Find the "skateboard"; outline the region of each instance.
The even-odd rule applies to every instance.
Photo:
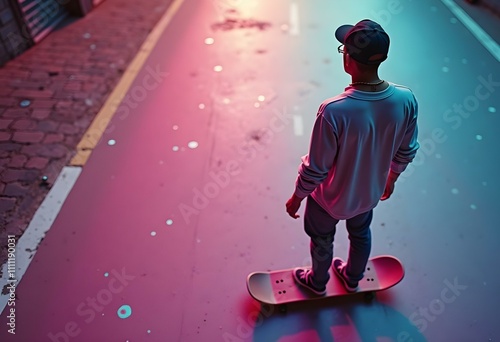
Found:
[[[283,305],[288,303],[316,299],[320,299],[362,293],[367,293],[366,299],[373,299],[373,293],[391,288],[400,282],[404,276],[404,269],[402,264],[397,258],[387,255],[372,257],[367,264],[363,279],[359,281],[359,289],[355,292],[348,292],[345,288],[342,282],[330,267],[330,279],[326,287],[327,291],[325,295],[318,295],[296,283],[292,273],[293,269],[282,270],[267,272],[254,272],[248,275],[247,280],[247,288],[251,296],[258,301],[262,303],[274,305]]]

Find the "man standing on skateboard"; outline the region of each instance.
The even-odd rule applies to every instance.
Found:
[[[343,56],[344,71],[351,75],[352,82],[341,94],[323,102],[319,108],[311,136],[309,152],[302,159],[294,193],[286,204],[287,213],[295,219],[302,200],[307,197],[304,219],[305,232],[311,239],[310,245],[312,269],[300,268],[294,270],[294,278],[301,285],[320,295],[325,294],[331,265],[350,293],[356,291],[361,280],[371,251],[371,236],[370,227],[374,207],[382,200],[388,199],[394,190],[396,180],[414,158],[419,147],[417,140],[418,129],[417,125],[418,105],[411,89],[379,79],[378,67],[387,57],[390,39],[380,25],[370,20],[363,20],[354,25],[343,25],[336,30],[335,36],[342,45],[337,49]],[[339,258],[333,259],[333,242],[338,220],[345,220],[350,242],[348,259],[345,263]]]

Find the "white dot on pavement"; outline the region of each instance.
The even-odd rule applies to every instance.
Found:
[[[214,43],[214,39],[210,37],[209,37],[205,39],[205,44],[208,45],[212,45]]]
[[[198,142],[194,141],[190,141],[188,144],[188,146],[190,149],[194,149],[198,147],[199,146]]]
[[[455,188],[454,188],[451,190],[452,194],[456,194],[455,195],[459,193],[459,190]]]
[[[115,145],[116,144],[116,140],[112,139],[111,138],[108,142],[108,145],[111,146]]]

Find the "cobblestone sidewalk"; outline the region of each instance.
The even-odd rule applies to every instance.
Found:
[[[6,261],[7,234],[21,236],[58,175],[73,155],[77,144],[151,30],[168,8],[172,0],[106,0],[84,18],[74,18],[35,46],[0,69],[0,265]],[[47,182],[42,181],[43,176],[47,176]]]

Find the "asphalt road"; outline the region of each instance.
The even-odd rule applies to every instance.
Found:
[[[500,89],[499,61],[441,1],[358,1],[354,3],[325,1],[205,1],[185,0],[139,73],[87,163],[16,290],[16,335],[8,334],[8,305],[1,316],[1,341],[350,341],[497,341],[500,337],[497,314],[500,274],[496,271],[498,230],[499,157]],[[392,38],[389,58],[381,68],[381,78],[411,87],[419,100],[420,150],[416,160],[397,183],[395,196],[375,208],[372,255],[392,254],[404,263],[407,275],[399,285],[381,294],[369,305],[360,296],[290,305],[286,315],[267,307],[262,308],[246,293],[245,278],[251,271],[281,269],[309,264],[309,242],[302,229],[302,222],[286,216],[284,203],[292,193],[301,156],[307,152],[309,136],[319,103],[343,90],[350,80],[343,71],[333,32],[341,24],[354,23],[367,17],[379,22]],[[343,223],[339,225],[334,254],[346,258],[348,245]]]

